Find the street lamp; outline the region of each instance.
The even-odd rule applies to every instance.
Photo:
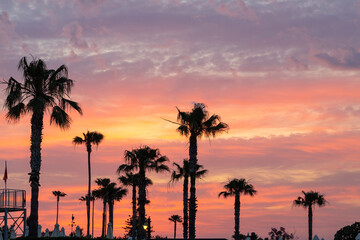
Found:
[[[147,240],[150,240],[151,238],[151,221],[150,216],[147,220],[146,217],[144,223],[143,228],[145,231],[146,233],[147,231]]]

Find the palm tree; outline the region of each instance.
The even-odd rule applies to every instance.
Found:
[[[178,215],[173,215],[167,220],[174,222],[174,239],[176,239],[176,224],[177,222],[181,223],[182,221],[182,217]]]
[[[195,239],[196,231],[195,227],[196,215],[196,188],[195,184],[196,178],[197,154],[197,139],[202,137],[204,135],[207,137],[214,137],[218,134],[222,132],[227,131],[229,127],[226,123],[221,122],[219,116],[214,114],[210,116],[206,108],[205,104],[201,103],[194,103],[194,106],[191,112],[182,112],[177,107],[178,113],[177,118],[178,122],[168,121],[179,125],[177,131],[182,135],[189,137],[189,150],[190,184],[189,218],[189,238],[193,240]]]
[[[109,223],[111,223],[113,227],[114,226],[113,217],[114,205],[115,201],[120,201],[127,193],[128,192],[127,189],[123,189],[122,187],[117,187],[115,182],[111,182],[106,189],[107,194],[107,198],[109,209]]]
[[[107,188],[109,187],[110,183],[110,179],[108,178],[97,178],[95,181],[99,187],[98,189],[92,191],[95,198],[104,200],[103,201],[103,209],[102,228],[102,233],[101,237],[105,237],[106,233],[106,213],[107,209],[108,197]]]
[[[131,151],[126,150],[124,153],[124,157],[127,164],[120,165],[117,171],[118,173],[123,172],[128,172],[138,170],[139,178],[139,225],[143,227],[145,220],[145,215],[146,193],[146,171],[153,171],[158,172],[169,171],[169,168],[163,163],[169,161],[167,157],[161,155],[159,149],[153,149],[147,146],[142,147],[138,148]],[[138,231],[138,239],[143,239],[143,231]]]
[[[180,181],[183,177],[184,178],[183,187],[183,240],[187,240],[188,236],[188,185],[190,172],[189,169],[189,160],[185,159],[183,160],[183,164],[182,168],[178,163],[173,163],[173,165],[177,167],[176,168],[172,173],[170,182]],[[204,167],[201,165],[197,165],[196,178],[199,179],[203,177],[208,171],[206,170],[198,170]]]
[[[84,144],[86,147],[88,155],[88,196],[91,196],[91,165],[90,156],[92,151],[92,147],[93,145],[98,146],[102,141],[104,137],[103,134],[96,132],[97,131],[91,132],[87,131],[87,134],[83,133],[84,138],[77,136],[72,140],[73,144],[78,145]],[[90,235],[90,198],[88,198],[86,202],[87,210],[87,237],[91,236]]]
[[[65,112],[72,107],[82,115],[81,107],[75,102],[68,99],[70,95],[73,84],[73,80],[68,78],[68,71],[66,65],[61,65],[57,70],[48,69],[44,61],[40,59],[33,58],[29,64],[27,58],[23,57],[19,62],[18,69],[23,72],[24,84],[11,77],[8,81],[0,82],[7,85],[6,90],[7,96],[4,105],[7,110],[6,118],[10,121],[19,121],[21,117],[27,113],[31,113],[31,145],[30,149],[31,153],[30,162],[31,171],[29,180],[31,188],[31,208],[29,226],[29,237],[37,237],[38,221],[38,213],[39,179],[41,164],[41,150],[43,123],[44,114],[51,111],[50,124],[54,124],[65,130],[69,128],[71,123],[71,117]]]
[[[134,174],[131,172],[126,172],[125,175],[120,176],[118,179],[124,186],[131,186],[132,188],[132,210],[133,214],[132,215],[132,232],[131,230],[132,235],[132,239],[135,239],[136,235],[136,231],[137,223],[136,221],[137,217],[136,211],[137,212],[136,206],[137,200],[137,192],[136,188],[138,187],[139,178],[139,174]],[[146,177],[146,184],[145,182],[146,187],[153,184],[151,180],[152,179],[150,179]],[[125,166],[119,168],[124,169],[122,168],[126,168],[126,164],[122,164]],[[117,173],[120,174],[120,172]]]
[[[319,192],[309,191],[310,192],[301,191],[304,195],[304,197],[299,196],[296,200],[293,201],[294,206],[300,206],[306,208],[308,208],[308,236],[309,240],[312,240],[312,226],[313,208],[317,205],[320,207],[326,206],[327,202],[322,194],[319,194]]]
[[[57,199],[57,208],[56,221],[56,225],[58,225],[58,219],[59,203],[60,197],[65,197],[67,194],[63,192],[59,191],[54,191],[52,192],[53,194]]]
[[[94,208],[95,198],[93,192],[92,193],[90,197],[90,202],[92,202],[92,232],[91,236],[94,237]],[[80,201],[84,201],[87,202],[87,194],[85,198],[85,196],[81,196],[79,199]]]
[[[224,196],[222,197],[226,198],[229,196],[235,196],[234,210],[235,220],[235,240],[240,240],[240,230],[239,232],[240,226],[240,196],[241,194],[246,195],[253,196],[258,192],[254,189],[253,185],[248,183],[244,178],[238,179],[234,179],[230,180],[224,187],[227,191],[220,192],[218,196]]]

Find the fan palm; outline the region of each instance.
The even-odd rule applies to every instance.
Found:
[[[182,217],[178,215],[172,215],[168,220],[172,222],[174,222],[174,239],[176,239],[176,226],[177,222],[181,223],[182,221]]]
[[[98,178],[95,180],[96,184],[100,187],[97,189],[93,190],[93,194],[95,198],[104,200],[103,201],[103,209],[102,228],[102,232],[101,237],[105,237],[106,233],[106,215],[107,209],[108,197],[107,188],[109,187],[110,183],[110,179],[108,178]]]
[[[59,203],[60,197],[65,197],[67,194],[63,192],[59,191],[54,191],[52,192],[53,194],[57,199],[57,208],[56,221],[57,226],[58,224],[58,217],[59,207]]]
[[[94,210],[95,198],[93,192],[90,197],[90,202],[92,202],[92,232],[91,236],[94,237]],[[87,202],[87,194],[85,198],[85,196],[81,196],[79,199],[80,201],[84,201]]]
[[[326,206],[327,202],[324,197],[325,196],[318,193],[320,192],[308,191],[310,192],[301,191],[304,195],[304,197],[299,196],[296,200],[293,201],[294,206],[298,206],[306,208],[308,208],[308,240],[312,240],[312,226],[313,208],[317,205],[320,207]]]
[[[106,189],[107,194],[107,198],[109,209],[109,223],[111,223],[113,227],[114,225],[113,219],[114,205],[115,201],[120,201],[127,193],[128,192],[127,189],[123,189],[122,187],[117,187],[116,183],[115,182],[111,182]]]
[[[173,165],[177,168],[172,173],[170,182],[180,181],[183,177],[184,180],[183,185],[183,240],[187,240],[188,236],[188,186],[190,173],[189,168],[189,160],[185,159],[183,160],[183,164],[182,168],[178,163],[173,163]],[[203,177],[208,171],[206,170],[199,170],[204,167],[201,165],[197,165],[196,178],[199,179]]]
[[[234,179],[230,180],[224,187],[227,191],[220,192],[218,196],[222,196],[226,198],[230,196],[235,196],[234,210],[235,220],[235,240],[240,240],[240,230],[239,232],[240,226],[240,196],[241,194],[246,195],[253,196],[258,192],[254,189],[253,185],[248,183],[244,178],[238,179]]]
[[[88,155],[88,194],[86,195],[90,196],[91,194],[91,163],[90,158],[92,150],[92,145],[98,146],[102,141],[104,137],[103,134],[96,132],[97,131],[91,132],[87,131],[87,133],[83,133],[84,138],[77,136],[73,139],[72,143],[76,145],[80,145],[85,144]],[[90,198],[88,198],[86,202],[87,210],[87,237],[91,236],[90,235]]]
[[[189,137],[189,151],[190,185],[189,217],[189,239],[194,240],[196,235],[195,223],[196,219],[196,188],[195,184],[196,180],[197,153],[197,139],[202,137],[204,135],[207,137],[214,137],[218,134],[222,132],[227,131],[229,127],[226,123],[221,122],[219,116],[214,114],[210,116],[203,103],[194,103],[194,106],[191,112],[186,112],[180,111],[177,107],[178,113],[177,118],[178,122],[174,122],[167,120],[168,121],[179,125],[177,131],[182,135]]]
[[[68,71],[66,65],[61,65],[57,70],[48,69],[44,61],[40,59],[33,58],[30,64],[25,56],[19,62],[18,69],[22,71],[24,80],[23,84],[12,77],[7,81],[0,82],[7,85],[6,90],[7,96],[4,105],[7,110],[6,118],[11,121],[19,121],[21,117],[27,113],[31,113],[31,145],[30,149],[31,153],[30,162],[31,171],[29,180],[31,188],[31,208],[29,226],[29,236],[33,237],[37,237],[38,221],[38,215],[39,179],[41,164],[41,146],[43,134],[43,119],[46,111],[51,111],[50,124],[54,124],[65,130],[70,127],[71,119],[66,112],[70,107],[82,114],[82,111],[78,103],[70,100],[69,98],[74,81],[68,78]]]
[[[126,172],[125,175],[120,176],[118,179],[124,186],[131,186],[132,188],[132,228],[131,235],[134,240],[136,236],[136,232],[137,222],[136,223],[137,216],[136,212],[137,212],[136,206],[137,200],[137,192],[136,188],[138,187],[139,178],[139,174],[134,174],[131,172]],[[146,177],[146,184],[145,182],[146,187],[153,184],[151,180],[152,179],[150,179]],[[120,166],[119,169],[122,169],[128,167],[125,163],[123,167]],[[120,174],[120,172],[117,173]]]
[[[119,172],[128,172],[138,170],[139,178],[139,214],[139,225],[143,227],[145,220],[145,215],[146,193],[146,171],[153,171],[158,172],[169,171],[169,167],[164,164],[169,161],[167,157],[161,155],[159,149],[153,149],[147,146],[142,147],[138,148],[131,151],[125,150],[124,157],[127,164],[120,165],[117,171]],[[143,239],[143,231],[138,231],[138,239]]]

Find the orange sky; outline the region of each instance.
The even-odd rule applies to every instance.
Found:
[[[69,194],[60,201],[60,223],[69,234],[71,214],[75,215],[75,222],[85,229],[86,204],[77,200],[87,192],[87,155],[84,146],[74,147],[71,143],[72,138],[90,130],[97,130],[105,135],[104,141],[92,155],[93,179],[107,177],[116,182],[116,168],[123,163],[123,152],[145,144],[157,148],[173,162],[179,163],[188,156],[188,142],[175,131],[176,126],[162,119],[176,120],[176,106],[183,110],[190,110],[193,102],[204,102],[210,113],[217,113],[230,127],[229,132],[211,140],[203,139],[199,142],[199,162],[210,172],[198,185],[197,237],[231,237],[234,228],[233,211],[233,198],[221,199],[217,197],[226,181],[232,178],[247,178],[259,193],[254,197],[242,197],[240,233],[255,232],[264,239],[272,227],[284,227],[300,239],[307,237],[307,215],[306,210],[292,207],[292,202],[303,191],[315,190],[324,193],[329,205],[314,212],[314,234],[329,240],[342,227],[359,221],[360,174],[360,132],[359,128],[360,104],[360,34],[348,29],[358,29],[360,23],[358,1],[352,0],[348,4],[338,1],[219,1],[103,1],[83,2],[15,0],[0,3],[0,77],[5,80],[12,76],[21,81],[21,75],[17,70],[17,64],[21,57],[31,55],[45,59],[50,69],[66,64],[75,83],[71,98],[80,103],[84,112],[83,117],[71,112],[73,120],[70,130],[64,132],[49,124],[49,118],[45,116],[41,177],[39,221],[44,228],[52,229],[55,223],[56,199],[51,193],[55,189]],[[29,166],[30,120],[28,115],[18,123],[10,125],[5,118],[6,112],[3,108],[0,112],[0,173],[3,169],[1,162],[8,161],[9,187],[27,190],[27,207],[30,201],[28,178]],[[181,184],[168,186],[170,174],[150,174],[154,184],[149,190],[150,205],[146,209],[154,224],[155,235],[172,237],[173,225],[167,219],[174,214],[182,215]],[[130,195],[115,205],[114,236],[124,236],[123,225],[131,211]],[[96,202],[96,236],[101,233],[101,201]],[[2,106],[6,94],[1,94],[0,103]],[[181,236],[181,225],[177,235]]]

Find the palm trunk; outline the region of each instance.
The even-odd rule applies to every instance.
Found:
[[[312,210],[312,206],[311,204],[308,208],[308,226],[309,240],[312,240],[312,219],[313,215]]]
[[[132,194],[133,192],[132,199],[132,212],[133,210],[132,219],[132,240],[135,240],[136,234],[137,223],[136,222],[136,184],[133,183],[133,190]]]
[[[91,235],[93,239],[94,237],[94,208],[95,198],[93,198],[92,201],[93,202],[92,207],[92,235]]]
[[[240,230],[239,232],[240,226],[240,193],[236,193],[235,196],[234,210],[235,222],[235,229],[234,233],[235,237],[235,240],[240,240]]]
[[[139,172],[139,225],[138,238],[136,239],[140,240],[144,239],[145,236],[142,227],[144,225],[145,219],[145,208],[146,198],[145,175],[145,171],[142,161],[140,161]]]
[[[176,239],[176,221],[174,221],[174,239]]]
[[[88,194],[86,199],[87,213],[87,236],[89,239],[90,235],[90,205],[91,187],[91,163],[90,159],[91,151],[91,144],[87,143],[88,161]]]
[[[183,193],[183,239],[186,240],[187,240],[188,236],[188,187],[189,177],[187,174],[184,176]]]
[[[103,211],[102,226],[102,233],[101,237],[105,237],[106,233],[106,204],[107,202],[104,198],[103,203]]]
[[[57,196],[57,211],[56,220],[56,224],[58,224],[58,218],[59,204],[59,196]]]
[[[190,181],[190,191],[189,212],[189,239],[191,240],[195,240],[196,234],[195,222],[196,220],[196,211],[197,207],[196,198],[196,189],[195,185],[196,177],[197,155],[197,137],[195,133],[191,133],[190,137],[189,158]]]
[[[109,200],[108,202],[109,210],[109,224],[111,221],[112,226],[114,226],[113,219],[114,202],[113,200]]]
[[[31,120],[31,148],[30,146],[31,155],[30,159],[31,173],[29,173],[30,177],[29,182],[30,180],[31,192],[31,210],[29,218],[29,237],[37,237],[38,223],[38,212],[39,204],[38,200],[39,194],[39,179],[41,164],[41,147],[42,137],[43,123],[44,109],[34,110]]]

